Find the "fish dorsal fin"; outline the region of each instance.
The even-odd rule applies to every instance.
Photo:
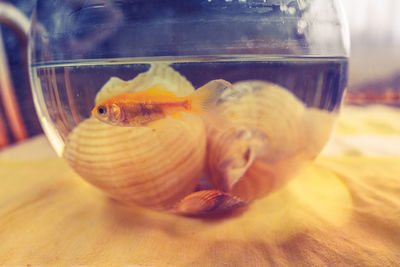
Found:
[[[144,93],[152,95],[163,96],[172,96],[176,97],[177,96],[173,93],[169,91],[161,84],[158,84],[142,92]]]

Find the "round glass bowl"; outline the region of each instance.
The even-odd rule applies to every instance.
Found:
[[[229,210],[264,196],[283,185],[302,166],[317,156],[328,140],[338,112],[346,85],[349,38],[340,3],[332,0],[272,1],[227,0],[157,1],[142,0],[128,1],[39,1],[32,18],[29,40],[30,72],[36,107],[46,134],[55,149],[81,177],[103,190],[112,197],[125,202],[186,214],[200,214],[212,210]]]

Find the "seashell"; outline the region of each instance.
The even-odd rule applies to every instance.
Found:
[[[92,117],[82,122],[69,134],[64,147],[63,156],[74,170],[83,178],[92,184],[102,189],[115,199],[144,206],[159,208],[169,207],[187,195],[193,192],[202,174],[205,159],[206,143],[206,135],[204,123],[200,116],[190,114],[182,114],[182,118],[178,119],[168,117],[152,122],[151,127],[123,127],[113,126],[102,122]],[[141,74],[131,81],[125,82],[112,78],[97,95],[96,102],[113,95],[146,87],[154,83],[163,83],[167,89],[173,83],[179,85],[172,90],[181,95],[190,94],[194,88],[178,73],[165,65],[153,65],[148,73]]]
[[[138,92],[143,91],[157,84],[163,84],[165,88],[179,96],[186,96],[190,94],[194,91],[193,85],[184,77],[179,73],[164,63],[152,63],[149,70],[136,76],[134,79],[128,81],[124,81],[116,77],[111,77],[103,86],[97,94],[95,98],[95,103],[96,105],[115,95],[131,92]]]
[[[171,212],[183,215],[191,216],[208,215],[213,215],[227,212],[235,210],[248,204],[239,198],[227,193],[217,190],[204,190],[202,191],[198,191],[191,194],[182,199],[177,205]]]
[[[236,83],[230,90],[226,90],[221,96],[217,110],[228,120],[232,123],[233,127],[225,131],[209,130],[208,137],[207,168],[210,181],[215,188],[232,194],[246,200],[251,200],[262,197],[283,185],[293,174],[298,169],[317,155],[329,137],[334,120],[334,116],[326,112],[322,115],[314,108],[311,113],[294,95],[284,88],[277,85],[261,81],[246,81]],[[317,117],[325,120],[322,129],[315,121]]]
[[[332,134],[336,119],[336,114],[331,112],[314,108],[307,108],[306,115],[305,120],[306,118],[306,122],[308,133],[308,139],[313,141],[309,141],[307,147],[306,146],[307,153],[311,158],[315,158],[322,150]]]
[[[83,178],[92,184],[102,189],[112,197],[121,201],[153,207],[166,207],[178,201],[193,191],[201,176],[204,163],[206,140],[204,125],[200,117],[189,114],[183,114],[182,120],[175,119],[168,117],[153,123],[152,128],[144,127],[118,127],[109,125],[92,118],[87,119],[77,126],[69,136],[65,146],[63,156],[74,170]]]

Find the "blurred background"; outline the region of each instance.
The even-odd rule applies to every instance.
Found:
[[[351,51],[348,88],[349,88],[346,103],[351,104],[358,104],[379,103],[399,106],[400,100],[400,18],[399,14],[400,10],[400,1],[396,0],[382,0],[378,1],[366,0],[342,0],[346,13],[350,28],[351,36]]]
[[[366,0],[342,0],[343,5],[349,22],[352,43],[349,74],[348,92],[344,104],[355,105],[382,104],[400,107],[400,49],[400,15],[400,0],[382,0],[378,1]],[[34,109],[27,70],[26,51],[26,42],[5,24],[0,24],[0,62],[5,62],[9,67],[9,76],[20,111],[23,127],[16,134],[9,117],[16,113],[10,112],[7,103],[10,97],[0,93],[0,148],[32,136],[42,133],[41,128]],[[0,0],[0,2],[7,2],[13,4],[28,16],[30,16],[36,0],[21,0],[5,1]],[[3,87],[8,85],[3,83]]]

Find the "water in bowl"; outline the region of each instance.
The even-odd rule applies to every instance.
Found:
[[[118,77],[124,80],[130,80],[140,73],[147,71],[153,62],[162,62],[167,63],[185,77],[197,88],[214,79],[223,79],[232,83],[247,80],[257,80],[273,82],[287,88],[307,106],[334,112],[339,107],[347,81],[347,59],[334,57],[257,57],[220,58],[185,58],[181,59],[155,58],[130,59],[82,60],[63,62],[51,62],[33,65],[31,69],[31,75],[33,83],[37,87],[35,97],[36,103],[39,107],[39,116],[45,131],[59,155],[62,153],[64,143],[70,131],[81,121],[90,116],[90,112],[94,105],[94,98],[102,86],[112,77]]]
[[[31,75],[34,86],[35,102],[42,125],[57,154],[65,157],[72,168],[85,179],[104,190],[115,199],[152,207],[173,207],[186,196],[202,188],[217,189],[219,193],[205,191],[204,195],[194,195],[186,203],[204,203],[195,198],[218,199],[226,199],[231,207],[264,196],[283,185],[303,164],[312,160],[322,149],[328,139],[338,112],[346,85],[347,71],[347,59],[335,57],[302,57],[244,56],[240,57],[159,58],[88,60],[36,64],[31,67]],[[213,80],[222,79],[234,84],[235,91],[226,98],[222,97],[210,115],[216,115],[220,120],[208,120],[211,116],[202,117],[200,122],[188,121],[188,117],[183,116],[185,123],[169,120],[160,122],[157,126],[129,127],[112,126],[91,117],[91,111],[95,105],[96,93],[113,77],[127,81],[146,71],[156,63],[165,63],[189,81],[196,89]],[[195,206],[186,210],[186,204],[177,207],[182,214],[201,213]],[[207,176],[209,183],[203,186],[200,177]],[[217,126],[235,125],[223,130]],[[222,117],[228,122],[217,125]],[[217,201],[213,205],[225,206]],[[173,120],[183,120],[179,116]]]

